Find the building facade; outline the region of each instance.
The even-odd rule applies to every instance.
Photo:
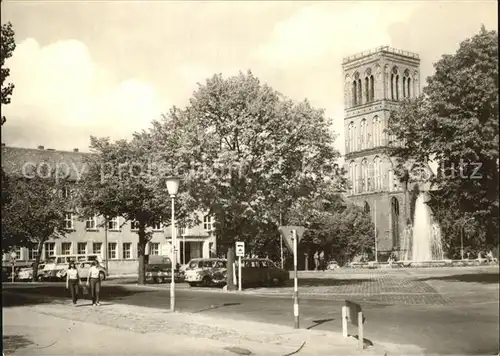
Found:
[[[420,95],[420,60],[417,54],[388,47],[382,47],[344,58],[342,64],[345,81],[344,94],[345,105],[344,116],[346,163],[351,184],[347,197],[370,213],[375,227],[376,245],[379,258],[383,260],[393,251],[399,252],[401,248],[402,232],[410,218],[410,211],[407,192],[394,172],[395,160],[387,156],[386,151],[391,140],[385,131],[391,111],[397,108],[401,100],[414,98]]]
[[[66,237],[47,241],[43,247],[41,261],[46,260],[56,255],[75,255],[98,254],[104,262],[107,259],[110,274],[136,273],[138,266],[137,253],[138,237],[136,224],[121,217],[117,217],[106,223],[102,217],[96,216],[89,219],[68,212],[66,216]],[[81,153],[76,149],[72,152],[58,151],[40,146],[36,149],[11,147],[7,147],[2,144],[2,167],[7,174],[13,176],[24,176],[37,173],[35,168],[45,165],[52,170],[69,172],[70,179],[76,179],[83,173],[84,167],[83,157],[89,153]],[[216,254],[216,240],[214,232],[214,221],[212,217],[197,211],[198,219],[201,223],[190,228],[177,228],[176,233],[176,241],[177,261],[182,264],[187,263],[190,259],[200,257],[207,258]],[[170,256],[172,249],[172,233],[171,226],[165,226],[158,224],[147,228],[152,232],[152,237],[146,248],[146,255],[155,255]],[[24,262],[34,261],[38,250],[23,247],[18,247],[16,251],[18,262]],[[3,261],[10,260],[9,254],[4,254]],[[70,190],[63,193],[70,196]]]

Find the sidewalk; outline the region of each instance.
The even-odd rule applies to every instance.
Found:
[[[313,330],[297,330],[279,325],[223,319],[196,314],[172,313],[168,311],[125,305],[105,304],[94,309],[86,301],[76,308],[66,303],[54,302],[49,304],[8,308],[3,309],[4,339],[6,335],[23,335],[34,343],[7,355],[123,355],[139,354],[186,355],[192,354],[217,355],[251,354],[256,355],[284,356],[295,352],[303,345],[298,355],[361,355],[357,347],[357,340],[333,333]],[[424,351],[411,345],[380,345],[376,344],[362,351],[362,355],[421,355]],[[226,348],[240,348],[231,352]]]

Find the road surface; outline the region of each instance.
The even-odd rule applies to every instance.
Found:
[[[475,298],[466,298],[467,303],[432,303],[438,299],[429,299],[429,303],[414,304],[394,303],[393,297],[388,293],[386,304],[379,299],[375,302],[365,301],[362,297],[353,295],[351,300],[359,300],[364,310],[367,321],[365,327],[365,337],[373,342],[385,342],[417,345],[434,354],[448,354],[491,355],[499,353],[499,324],[498,287],[494,295],[491,288],[484,291],[481,298],[476,298],[480,295],[475,291]],[[176,309],[183,312],[200,313],[238,320],[251,320],[286,325],[293,325],[293,297],[273,296],[205,291],[201,289],[193,290],[183,285],[178,285],[176,292]],[[140,287],[132,285],[119,285],[104,282],[102,293],[102,300],[108,302],[168,309],[170,303],[168,286],[158,287]],[[300,299],[300,328],[313,328],[341,332],[341,307],[343,303],[339,298],[317,300],[312,297]],[[29,300],[18,297],[13,298],[11,294],[3,295],[3,306],[30,303],[42,303],[49,298],[68,298],[62,283],[49,284],[23,284],[3,285],[3,289],[13,293],[28,293],[32,296]],[[405,298],[411,300],[419,295],[409,291]],[[399,293],[396,298],[402,298]]]

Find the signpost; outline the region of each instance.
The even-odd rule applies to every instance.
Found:
[[[297,247],[303,235],[305,229],[301,226],[280,226],[279,229],[281,235],[285,238],[285,242],[288,248],[293,251],[294,269],[294,325],[297,330],[299,327],[299,307],[298,284],[297,259]]]
[[[361,306],[359,304],[346,300],[345,302],[345,306],[342,307],[342,328],[344,337],[348,337],[348,333],[347,326],[349,322],[358,328],[358,346],[361,351],[364,347],[364,336],[363,323],[366,321],[363,315]]]
[[[244,257],[245,253],[245,246],[244,242],[236,242],[236,255],[238,258],[238,290],[241,291],[242,289],[242,265],[241,258]]]
[[[11,259],[11,269],[12,267],[11,278],[13,284],[15,281],[15,262],[17,258],[17,256],[16,252],[12,251],[10,255]]]

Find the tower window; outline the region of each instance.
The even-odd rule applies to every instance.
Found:
[[[357,82],[355,79],[352,84],[352,105],[355,106],[357,105]]]
[[[373,101],[374,99],[374,78],[372,74],[370,77],[370,87],[369,85],[370,91],[370,101]]]

